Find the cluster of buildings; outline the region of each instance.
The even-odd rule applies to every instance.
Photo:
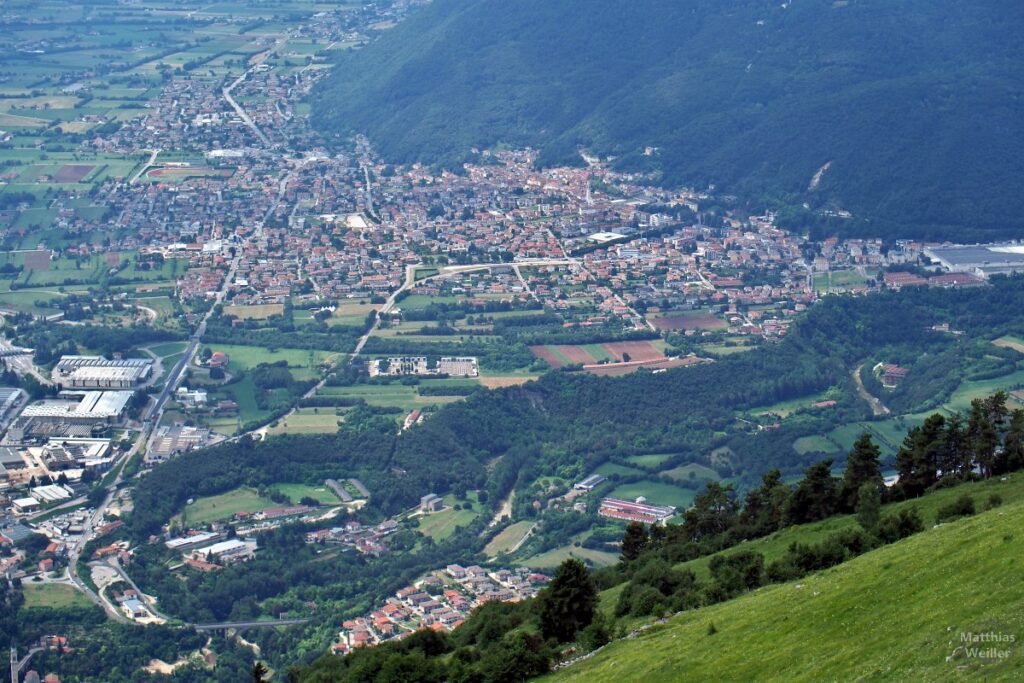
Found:
[[[210,430],[204,427],[178,424],[179,425],[166,425],[159,427],[144,457],[144,462],[149,465],[155,465],[166,461],[176,456],[204,446],[210,442],[212,434]]]
[[[602,500],[598,511],[599,515],[614,519],[633,522],[641,522],[647,524],[662,524],[675,514],[676,510],[673,506],[660,506],[647,504],[642,497],[633,502],[612,498],[606,498]]]
[[[151,359],[107,359],[101,356],[75,356],[62,356],[53,370],[53,381],[67,388],[78,389],[133,389],[142,384],[151,377],[153,364]]]
[[[305,542],[311,544],[318,543],[343,546],[353,548],[361,553],[376,556],[386,553],[388,549],[384,539],[398,530],[398,522],[389,519],[376,525],[366,526],[355,520],[351,520],[340,526],[305,533]]]
[[[369,376],[421,376],[444,375],[456,377],[477,377],[479,373],[478,360],[474,357],[442,357],[433,362],[426,356],[408,356],[373,359],[368,363]]]
[[[164,545],[170,550],[181,553],[186,564],[205,571],[219,569],[232,564],[248,561],[254,558],[258,542],[249,539],[229,538],[226,531],[191,532],[193,533],[165,541]]]
[[[452,563],[443,570],[436,571],[411,585],[401,589],[380,608],[365,616],[345,621],[332,651],[337,654],[345,654],[358,647],[372,646],[389,640],[400,639],[422,629],[449,631],[459,627],[474,608],[489,601],[517,601],[532,597],[550,580],[548,576],[524,568],[488,570],[478,566],[463,567]]]

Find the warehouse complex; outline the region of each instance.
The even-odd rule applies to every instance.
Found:
[[[924,248],[924,254],[941,265],[945,269],[951,272],[960,272],[969,273],[985,279],[993,275],[1024,272],[1024,244],[1004,243],[1000,244],[970,245],[956,245]]]
[[[147,380],[151,376],[153,363],[148,359],[121,359],[109,360],[101,356],[63,356],[57,364],[53,374],[53,380],[68,388],[127,389],[133,388]]]

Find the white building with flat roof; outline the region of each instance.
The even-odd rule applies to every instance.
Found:
[[[66,387],[75,388],[133,388],[151,376],[153,360],[137,358],[109,360],[101,356],[63,356],[57,364],[53,373],[53,379]]]
[[[40,508],[40,504],[37,499],[30,497],[15,499],[12,503],[16,512],[23,514],[35,511]]]
[[[133,395],[134,391],[86,391],[84,392],[62,392],[61,398],[44,400],[29,405],[22,411],[21,418],[34,418],[56,422],[83,423],[91,423],[115,420],[123,414]]]

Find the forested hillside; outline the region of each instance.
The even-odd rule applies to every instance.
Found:
[[[789,207],[789,227],[890,236],[948,237],[961,240],[1020,235],[1024,201],[1014,184],[1024,170],[1024,124],[1019,116],[1024,62],[1019,36],[1024,26],[1024,5],[986,0],[950,3],[874,0],[779,2],[764,0],[595,0],[583,4],[566,0],[436,0],[365,49],[346,54],[314,95],[314,122],[330,137],[365,132],[390,162],[421,160],[456,167],[474,145],[539,145],[544,163],[578,162],[577,146],[616,156],[623,167],[658,171],[662,183],[715,187],[755,206]],[[852,219],[825,220],[824,210],[848,209]],[[813,189],[811,179],[825,167]]]

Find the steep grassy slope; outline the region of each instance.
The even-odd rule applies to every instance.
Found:
[[[581,681],[652,682],[688,680],[744,681],[761,680],[812,681],[851,680],[1017,680],[1024,676],[1024,583],[1021,579],[1021,526],[1024,521],[1024,502],[1016,502],[971,518],[946,524],[796,582],[767,587],[732,601],[684,614],[637,637],[612,644],[592,658],[555,674],[550,680]],[[1014,636],[1016,642],[978,645],[1010,651],[1004,659],[981,659],[957,650],[962,632],[993,632]]]
[[[846,208],[857,217],[834,225],[842,231],[964,238],[1020,234],[1024,200],[1014,184],[1024,170],[1024,125],[1019,115],[1024,80],[1023,5],[992,0],[939,3],[929,0],[818,0],[784,3],[767,0],[465,0],[437,0],[364,50],[347,55],[314,96],[314,122],[328,134],[368,133],[389,160],[458,163],[472,146],[503,142],[541,146],[549,163],[576,159],[577,144],[618,155],[625,166],[661,169],[666,183],[717,184],[718,189],[778,205]],[[816,172],[831,161],[816,190],[808,188]],[[654,156],[642,156],[645,145],[660,148]],[[794,223],[815,220],[805,215],[791,218]]]

